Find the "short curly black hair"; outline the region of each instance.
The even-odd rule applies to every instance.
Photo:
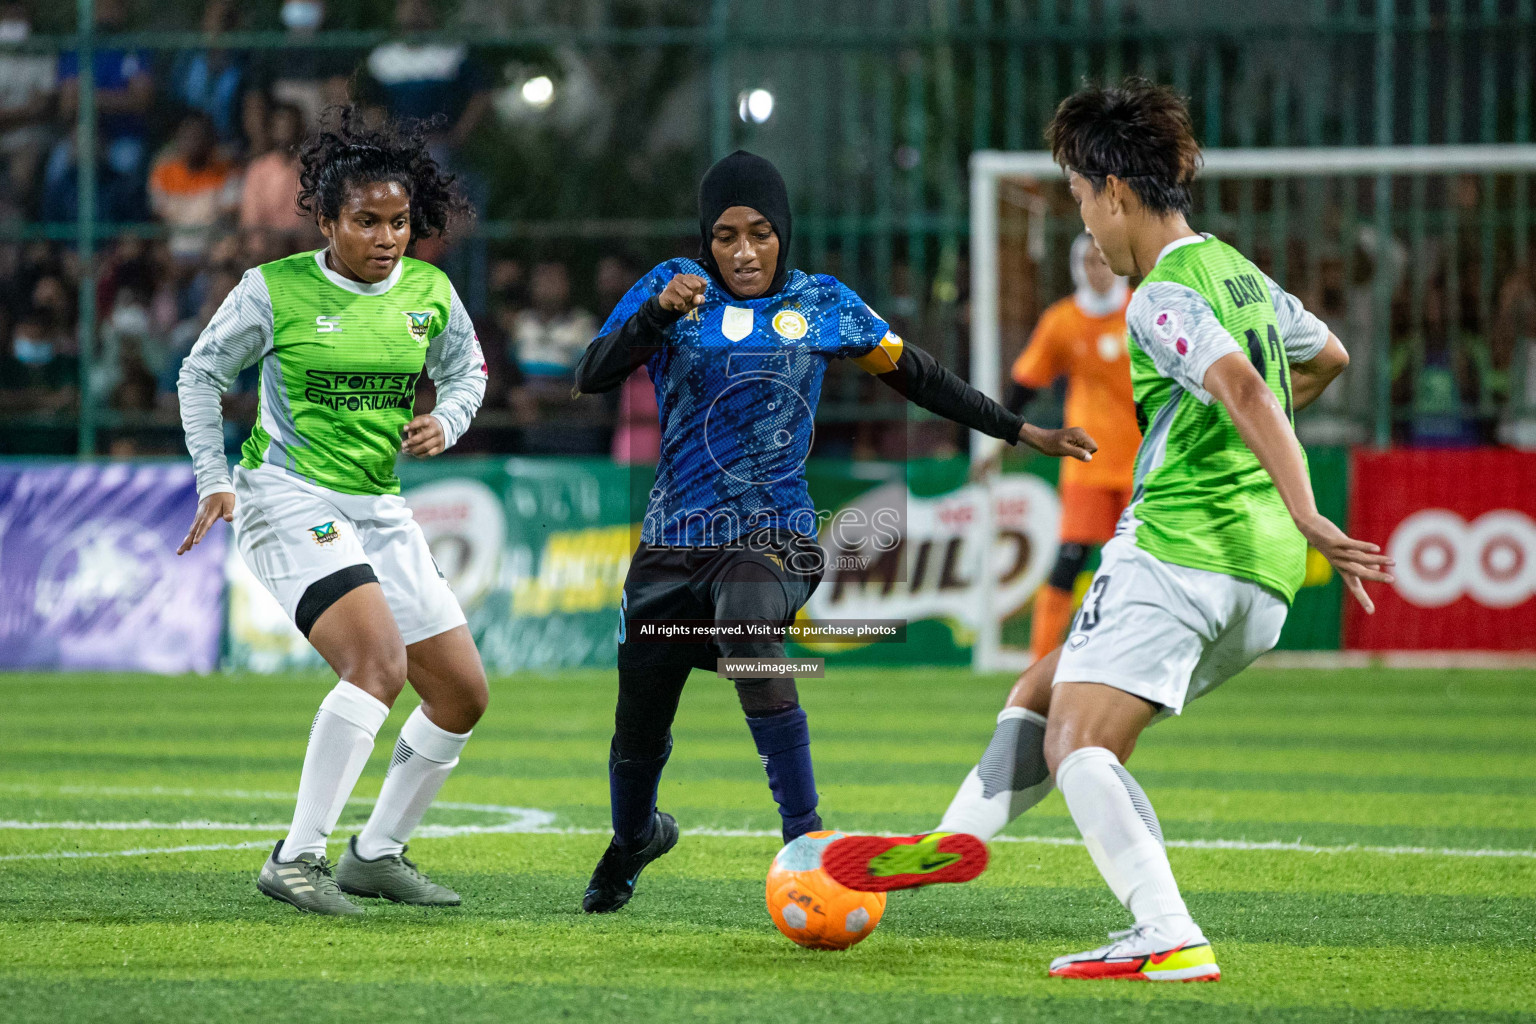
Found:
[[[411,241],[445,234],[454,225],[472,219],[473,209],[451,174],[444,173],[428,150],[427,135],[440,125],[435,121],[400,120],[370,126],[355,107],[331,107],[322,114],[321,127],[300,146],[300,186],[296,206],[306,217],[336,219],[351,188],[379,182],[398,182],[410,195]]]
[[[1203,161],[1185,101],[1174,89],[1133,76],[1114,88],[1088,84],[1061,102],[1044,134],[1057,164],[1088,179],[1098,192],[1110,174],[1124,181],[1151,214],[1189,214],[1192,200],[1190,186]]]

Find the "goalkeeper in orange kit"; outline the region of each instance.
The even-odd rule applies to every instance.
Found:
[[[1010,372],[1014,383],[1006,404],[1016,414],[1041,390],[1061,376],[1068,378],[1064,421],[1083,426],[1100,444],[1093,462],[1066,462],[1061,469],[1059,489],[1062,504],[1060,546],[1052,572],[1035,596],[1030,653],[1037,661],[1061,644],[1072,614],[1074,584],[1085,565],[1090,548],[1108,542],[1131,495],[1134,457],[1141,440],[1132,393],[1124,314],[1131,295],[1125,279],[1114,275],[1090,236],[1084,232],[1073,243],[1070,255],[1074,294],[1048,306]]]

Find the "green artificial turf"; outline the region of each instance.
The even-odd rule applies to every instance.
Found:
[[[978,882],[893,895],[876,934],[845,954],[802,951],[775,932],[763,908],[763,878],[776,846],[777,815],[729,685],[700,673],[686,695],[660,800],[686,830],[677,850],[648,870],[629,909],[608,918],[580,914],[581,889],[606,840],[606,757],[615,681],[608,672],[495,680],[491,708],[426,823],[447,834],[417,838],[412,857],[466,897],[462,908],[432,911],[370,902],[364,919],[306,919],[256,893],[252,877],[286,823],[310,720],[330,682],[318,676],[175,678],[62,675],[0,675],[0,1021],[306,1021],[359,1018],[393,1021],[1172,1021],[1536,1021],[1536,672],[1250,671],[1145,736],[1130,765],[1158,808],[1187,903],[1215,944],[1224,979],[1214,986],[1063,982],[1044,976],[1051,956],[1096,945],[1127,917],[1101,883],[1057,794],[1013,825]],[[935,669],[844,671],[805,684],[825,820],[837,828],[915,831],[932,826],[987,740],[1008,679]],[[363,821],[410,699],[392,714],[332,850]]]

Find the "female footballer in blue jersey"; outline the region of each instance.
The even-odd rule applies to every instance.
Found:
[[[784,658],[784,632],[821,580],[824,556],[816,540],[820,525],[803,476],[824,375],[831,360],[846,357],[925,409],[1010,443],[1022,441],[1046,454],[1088,460],[1097,446],[1082,429],[1045,430],[1029,425],[899,338],[853,291],[832,277],[788,268],[791,220],[784,180],[769,160],[738,150],[709,169],[699,190],[700,257],[670,260],[653,269],[622,299],[576,368],[577,391],[594,394],[618,388],[638,365],[646,365],[656,390],[662,439],[657,473],[624,589],[618,640],[619,689],[609,767],[613,835],[582,900],[587,913],[615,912],[628,902],[641,869],[676,845],[676,820],[655,808],[659,779],[672,747],[670,729],[685,681],[693,668],[715,669],[718,658],[769,660]],[[733,682],[780,812],[784,842],[820,828],[806,719],[793,679],[741,676]],[[711,622],[720,631],[708,642],[646,642],[645,625],[667,619]]]

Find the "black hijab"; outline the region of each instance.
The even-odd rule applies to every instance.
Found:
[[[779,240],[779,253],[774,275],[769,288],[758,299],[776,294],[783,286],[789,272],[787,259],[791,234],[791,216],[786,186],[780,173],[770,161],[741,149],[714,164],[705,175],[700,185],[698,201],[701,239],[700,262],[721,289],[730,294],[712,254],[711,246],[713,226],[724,211],[734,206],[749,207],[759,212],[768,220]]]

